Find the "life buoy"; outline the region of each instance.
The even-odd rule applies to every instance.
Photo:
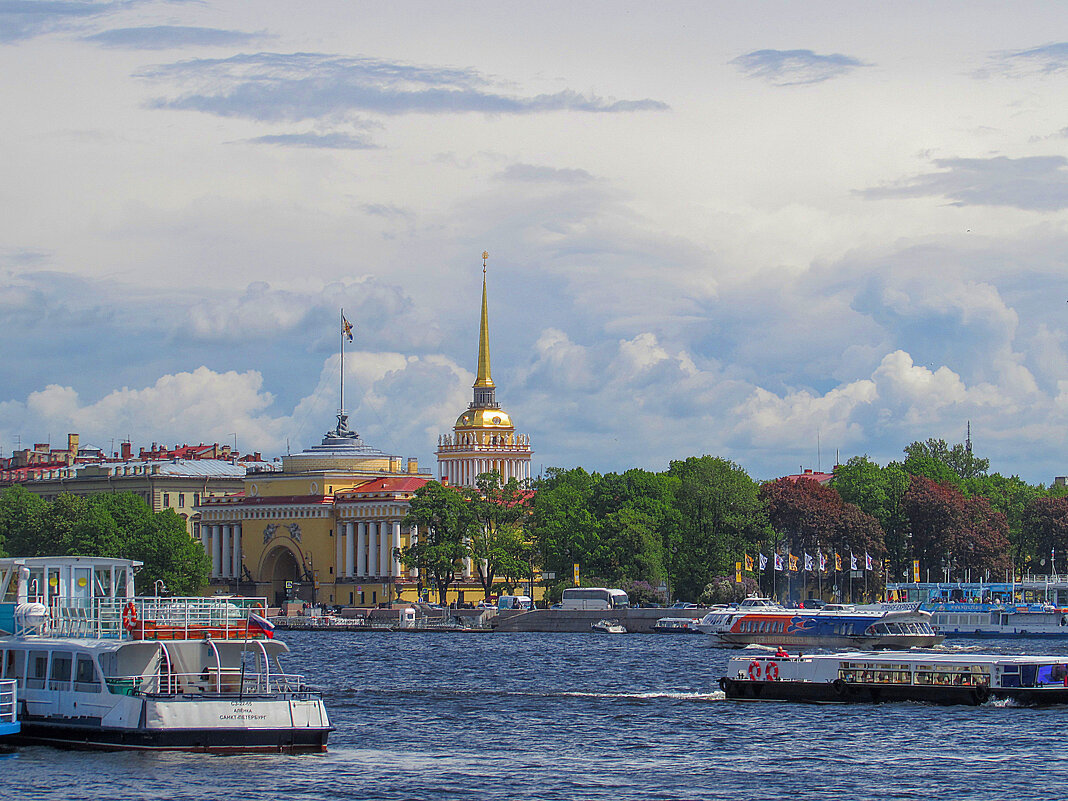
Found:
[[[256,614],[262,616],[264,612],[264,608],[261,603],[257,602],[251,606],[251,611]]]
[[[129,601],[123,610],[122,617],[122,624],[127,631],[132,631],[138,625],[138,616],[136,607],[133,601]]]
[[[837,678],[832,681],[832,687],[837,695],[840,697],[845,697],[849,691],[849,685],[841,678]]]
[[[778,664],[774,662],[771,662],[766,665],[765,672],[765,679],[768,681],[774,681],[778,680],[779,672]]]
[[[972,692],[975,700],[978,705],[985,703],[989,698],[989,688],[985,685],[976,685]]]
[[[748,667],[748,675],[751,680],[758,681],[761,679],[761,665],[757,660],[752,660]]]

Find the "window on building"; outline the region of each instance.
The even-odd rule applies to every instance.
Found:
[[[195,506],[199,506],[200,502],[200,493],[194,493],[193,496],[193,505]]]
[[[184,493],[178,493],[178,506],[181,508],[185,506],[185,497]]]
[[[162,503],[165,507],[170,505],[170,497],[169,493],[164,493],[162,497],[163,497]]]

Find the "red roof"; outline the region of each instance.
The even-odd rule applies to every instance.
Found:
[[[834,477],[834,473],[817,472],[810,469],[804,469],[802,473],[784,476],[782,478],[795,482],[801,479],[809,479],[814,480],[823,485],[831,481]]]
[[[403,476],[401,477],[387,477],[377,478],[352,489],[340,491],[336,495],[361,495],[367,493],[411,493],[421,488],[431,480],[428,476]]]

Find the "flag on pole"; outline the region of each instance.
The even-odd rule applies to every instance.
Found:
[[[873,561],[871,556],[865,551],[865,570],[869,571],[873,571]]]
[[[269,620],[254,613],[250,613],[248,619],[248,632],[254,635],[260,634],[269,639],[273,639],[275,626]]]
[[[744,555],[745,565],[745,570],[748,572],[753,572],[754,568],[754,561],[752,557],[747,554]]]
[[[784,567],[782,556],[776,552],[774,562],[774,571],[783,571]]]
[[[834,555],[835,571],[842,571],[842,559],[839,553],[835,552]]]
[[[766,569],[767,565],[767,557],[763,553],[759,553],[759,569],[762,573]]]
[[[342,319],[343,329],[342,333],[346,336],[348,341],[351,342],[353,341],[352,325],[345,317],[342,312]]]
[[[813,557],[805,552],[804,555],[804,570],[807,572],[812,572],[814,565]]]
[[[857,558],[851,551],[850,556],[850,562],[851,566],[850,570],[855,571],[859,570]]]
[[[819,572],[826,572],[827,561],[827,556],[821,551],[818,552],[819,560]]]
[[[790,572],[798,572],[799,561],[799,557],[793,554],[789,554],[789,568]]]

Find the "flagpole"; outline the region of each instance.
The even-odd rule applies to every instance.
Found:
[[[341,337],[340,366],[340,407],[339,412],[344,415],[344,366],[345,344],[345,327],[344,323],[345,319],[343,309],[341,307],[341,327],[340,325]]]

